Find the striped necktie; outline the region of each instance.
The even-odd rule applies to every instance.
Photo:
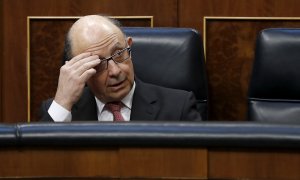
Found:
[[[122,102],[109,102],[111,103],[106,103],[105,106],[106,109],[110,111],[113,115],[114,119],[114,121],[118,122],[120,121],[124,121],[124,119],[121,113],[121,107],[123,106]]]

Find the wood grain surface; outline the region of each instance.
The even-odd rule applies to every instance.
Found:
[[[300,1],[296,0],[202,0],[128,0],[124,1],[120,0],[62,0],[45,0],[41,1],[37,0],[2,0],[0,4],[2,5],[1,11],[2,17],[1,26],[2,38],[0,49],[2,46],[1,63],[1,77],[0,90],[1,94],[0,111],[1,122],[26,122],[28,116],[27,81],[28,77],[27,66],[27,16],[81,16],[89,14],[104,14],[114,16],[154,16],[154,27],[185,27],[194,28],[203,34],[203,17],[208,16],[239,17],[300,17]],[[210,21],[206,42],[207,44],[207,70],[209,81],[210,106],[209,111],[209,120],[246,120],[246,97],[249,77],[251,70],[253,51],[253,40],[259,29],[266,27],[276,27],[282,25],[266,22],[261,22],[253,26],[252,21],[239,22],[221,21]],[[50,37],[49,34],[36,34],[46,41],[47,47],[61,47],[61,42],[56,41],[56,37]],[[56,49],[51,50],[38,47],[39,52],[44,54],[39,58],[51,56],[52,53],[59,53]],[[36,93],[37,89],[41,89],[46,88],[46,82],[39,87],[33,87],[33,93],[39,98],[45,94]],[[54,80],[47,85],[52,92],[55,85]],[[296,23],[282,22],[286,26],[299,26]],[[33,82],[38,80],[42,81],[41,77],[31,77]],[[36,66],[48,63],[42,61],[31,65]],[[58,74],[56,70],[50,71],[46,72],[53,75]],[[32,73],[47,73],[36,69]],[[32,106],[38,107],[38,103],[33,102]],[[36,110],[31,109],[31,114],[36,114]],[[51,27],[51,23],[43,28]],[[59,58],[57,54],[52,58]],[[33,122],[37,119],[33,117]],[[47,96],[52,95],[50,92]],[[51,45],[47,43],[55,43]],[[38,61],[41,59],[34,59]]]

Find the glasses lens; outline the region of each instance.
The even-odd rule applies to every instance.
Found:
[[[100,64],[95,67],[97,73],[98,72],[102,72],[107,69],[107,60],[104,60],[100,62]]]
[[[127,53],[126,52],[127,48],[124,49],[118,52],[113,56],[113,60],[118,63],[121,63],[127,59],[128,59],[129,54]]]

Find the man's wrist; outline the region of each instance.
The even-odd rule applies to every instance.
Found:
[[[52,119],[56,122],[70,122],[72,118],[71,112],[70,111],[66,109],[54,100],[48,110],[48,112]]]
[[[59,104],[61,106],[65,109],[69,111],[71,111],[72,105],[72,103],[70,103],[60,98],[55,97],[54,99],[55,103]]]

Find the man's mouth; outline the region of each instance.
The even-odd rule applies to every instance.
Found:
[[[118,91],[124,87],[124,81],[126,80],[123,80],[116,83],[110,84],[108,86],[109,89],[110,87],[111,91]]]
[[[111,84],[107,87],[116,87],[122,84],[123,82],[124,81],[120,81],[120,82],[112,84]]]

